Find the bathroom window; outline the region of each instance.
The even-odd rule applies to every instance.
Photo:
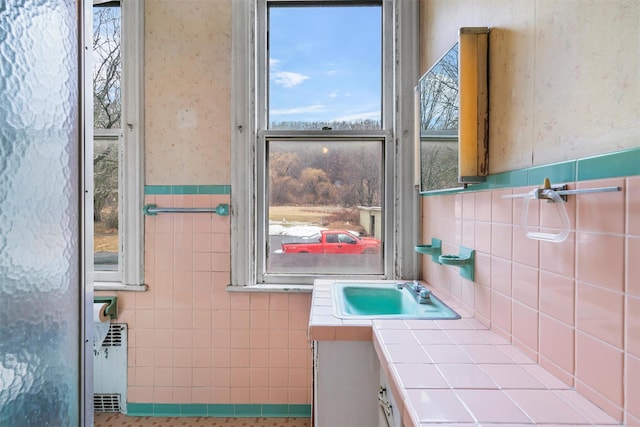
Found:
[[[256,37],[234,38],[234,110],[237,122],[248,124],[236,128],[233,161],[245,160],[255,170],[250,175],[235,173],[232,179],[232,241],[232,284],[312,284],[315,278],[387,278],[402,275],[396,248],[400,240],[398,221],[403,214],[397,204],[399,193],[393,190],[397,183],[399,162],[413,162],[398,154],[396,135],[400,117],[393,107],[398,88],[398,70],[393,61],[402,47],[394,30],[394,20],[414,6],[402,2],[377,0],[327,1],[248,0],[234,3],[234,34],[254,33]],[[246,24],[248,16],[255,16],[256,28],[238,28]],[[248,194],[238,195],[237,187],[249,189]],[[247,88],[246,81],[256,82]]]
[[[132,1],[93,1],[91,24],[92,68],[93,108],[91,117],[93,124],[93,214],[94,278],[96,282],[116,282],[128,284],[140,284],[142,280],[142,221],[139,207],[141,198],[141,127],[138,91],[140,84],[138,78],[141,44],[134,42],[138,37],[142,12],[141,6]]]
[[[257,237],[264,261],[259,278],[260,282],[280,281],[288,275],[384,275],[384,226],[378,230],[369,230],[367,222],[361,221],[361,209],[378,208],[383,216],[385,211],[384,195],[385,151],[390,142],[385,133],[382,80],[383,65],[382,2],[365,1],[341,3],[308,3],[266,2],[267,25],[263,48],[266,73],[258,73],[264,84],[259,98],[267,120],[259,122],[260,137],[258,150],[264,167],[260,184],[266,188],[261,194],[260,215],[265,218],[265,227]],[[344,241],[330,242],[340,232]]]
[[[268,138],[267,143],[266,214],[268,227],[265,231],[265,273],[270,275],[297,274],[343,275],[348,274],[383,275],[384,230],[370,227],[369,214],[372,208],[383,214],[383,201],[384,139],[369,138],[360,139],[346,138]]]

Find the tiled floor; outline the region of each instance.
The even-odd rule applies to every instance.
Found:
[[[210,427],[214,426],[225,427],[311,427],[311,422],[309,418],[264,418],[260,417],[244,418],[226,418],[204,417],[186,418],[150,417],[130,417],[125,415],[112,413],[95,413],[95,427],[206,427]]]

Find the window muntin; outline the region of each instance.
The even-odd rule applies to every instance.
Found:
[[[121,6],[116,2],[111,2],[104,5],[93,5],[93,121],[94,125],[93,158],[94,195],[93,200],[94,240],[94,271],[99,272],[108,272],[101,279],[119,280],[121,276],[120,244],[121,240],[121,229],[119,225],[121,206],[121,193],[120,189],[122,172],[120,162],[122,156],[121,137],[122,95],[121,25],[122,21]]]
[[[269,3],[268,12],[268,95],[268,128],[273,129],[290,129],[307,130],[327,128],[345,130],[381,129],[382,86],[382,8],[380,3],[367,1],[347,4],[313,2],[292,4],[275,2]]]
[[[266,274],[316,274],[323,275],[384,274],[382,229],[371,228],[370,215],[372,209],[383,215],[383,139],[360,140],[356,139],[312,139],[270,139],[267,144],[268,172],[268,193],[266,215],[268,219],[266,243]]]

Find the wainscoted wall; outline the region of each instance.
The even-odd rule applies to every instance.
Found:
[[[119,322],[129,323],[128,409],[130,413],[145,415],[181,415],[309,416],[311,397],[311,352],[306,336],[311,295],[307,294],[227,292],[226,288],[230,281],[230,216],[199,214],[161,214],[145,217],[145,279],[150,291],[143,293],[119,292]],[[161,207],[215,206],[231,201],[230,177],[232,0],[155,0],[145,2],[144,102],[145,106],[145,204],[154,203]]]
[[[229,292],[226,288],[230,281],[230,217],[204,213],[192,214],[160,214],[145,218],[145,278],[150,290],[144,293],[118,292],[119,315],[117,321],[129,324],[128,394],[129,412],[138,415],[194,414],[193,409],[199,409],[198,415],[263,415],[292,416],[309,416],[311,399],[311,349],[306,337],[311,295],[302,293],[261,293]],[[212,207],[231,201],[228,186],[147,187],[145,204],[153,203],[161,207]],[[180,193],[201,191],[220,194],[148,194],[168,191]]]
[[[433,263],[430,256],[422,256],[422,271],[426,281],[456,297],[475,314],[476,318],[518,346],[532,358],[620,421],[625,420],[630,425],[640,425],[640,237],[640,149],[588,161],[596,168],[590,173],[583,167],[581,176],[610,175],[607,179],[579,180],[580,161],[514,172],[492,177],[492,182],[475,191],[422,198],[422,242],[430,243],[432,236],[443,240],[442,254],[457,254],[460,245],[476,249],[475,283],[461,278],[457,269]],[[553,183],[564,182],[557,177],[570,175],[573,170],[573,180],[567,181],[569,189],[620,186],[621,192],[589,194],[570,196],[566,205],[572,226],[569,238],[561,244],[528,239],[521,227],[522,199],[503,198],[507,195],[524,193],[542,184],[540,172],[551,174]],[[553,205],[532,200],[527,224],[544,227],[546,232],[558,232],[559,223]],[[633,168],[633,176],[615,176]]]

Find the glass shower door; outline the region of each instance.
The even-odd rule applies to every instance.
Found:
[[[74,426],[82,424],[82,373],[83,354],[81,318],[82,294],[80,228],[80,74],[79,57],[80,1],[4,0],[0,4],[0,426]]]

